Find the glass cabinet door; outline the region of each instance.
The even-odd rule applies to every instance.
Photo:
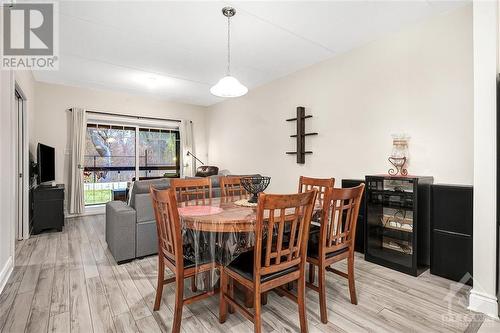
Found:
[[[369,178],[367,185],[367,193],[366,197],[367,203],[367,255],[373,258],[379,259],[383,262],[394,264],[406,267],[410,270],[413,266],[413,245],[414,240],[413,227],[414,183],[412,179],[407,179],[403,180],[397,179]]]

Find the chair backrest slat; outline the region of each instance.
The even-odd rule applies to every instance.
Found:
[[[330,188],[326,190],[321,221],[320,237],[321,241],[320,246],[320,254],[324,255],[354,245],[357,220],[361,201],[364,189],[364,183],[354,188],[344,188],[340,189]]]
[[[220,179],[221,196],[225,198],[233,200],[236,199],[244,199],[248,198],[250,194],[244,188],[241,183],[241,177],[237,176],[221,176]]]
[[[298,193],[303,193],[310,190],[314,189],[314,188],[318,190],[317,198],[316,200],[321,207],[323,204],[326,188],[333,188],[335,184],[335,178],[313,178],[309,177],[301,176],[299,180],[299,184]]]
[[[316,199],[317,189],[305,193],[286,195],[272,195],[260,194],[257,211],[255,257],[254,268],[254,276],[260,276],[277,272],[295,266],[305,264],[309,227]],[[290,236],[285,236],[286,230],[291,230]]]
[[[212,192],[211,179],[208,177],[204,178],[200,178],[184,179],[177,178],[171,180],[171,188],[173,188],[176,194],[178,202],[196,201],[195,202],[196,205],[200,204],[205,205],[208,200],[212,198]]]
[[[177,206],[177,202],[174,190],[172,188],[165,190],[157,190],[150,186],[150,193],[152,198],[157,228],[158,247],[159,255],[162,255],[167,258],[177,267],[182,267],[183,263],[182,240],[180,222]]]

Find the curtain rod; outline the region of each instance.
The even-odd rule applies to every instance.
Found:
[[[123,114],[119,114],[115,113],[98,111],[92,110],[85,110],[86,112],[91,113],[98,114],[115,116],[132,118],[137,119],[157,120],[166,121],[181,122],[181,120],[175,119],[163,118],[147,117],[135,116]],[[67,109],[71,112],[74,110],[71,108]]]

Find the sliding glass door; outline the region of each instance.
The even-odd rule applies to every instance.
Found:
[[[179,155],[180,145],[179,131],[166,130],[147,128],[139,128],[139,178],[169,177],[179,177],[180,167]]]
[[[92,123],[87,123],[87,130],[84,175],[85,205],[92,205],[103,204],[111,200],[124,199],[128,185],[132,181],[139,175],[139,179],[148,179],[162,177],[179,177],[180,173],[179,153],[180,149],[179,131],[174,130],[112,125]]]

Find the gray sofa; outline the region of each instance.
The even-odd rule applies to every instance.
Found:
[[[135,181],[130,190],[128,204],[121,201],[113,201],[106,204],[106,240],[109,249],[117,263],[123,262],[157,253],[157,234],[156,225],[152,203],[149,191],[151,185],[160,189],[166,189],[170,187],[170,179],[166,178],[161,179],[145,180]],[[216,197],[220,196],[219,175],[214,176],[210,176],[212,183],[212,196]]]

